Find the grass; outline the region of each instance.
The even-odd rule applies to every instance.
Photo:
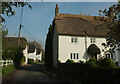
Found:
[[[10,65],[6,66],[5,65],[2,69],[2,77],[6,76],[7,75],[11,72],[15,70],[15,66],[14,68],[13,64]]]

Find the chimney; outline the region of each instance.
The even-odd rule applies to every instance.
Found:
[[[56,17],[59,13],[59,9],[57,3],[56,6],[55,11],[55,15]]]

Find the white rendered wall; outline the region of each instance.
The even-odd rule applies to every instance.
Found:
[[[58,38],[59,39],[58,42],[59,43],[58,46],[59,44],[58,49],[58,56],[59,58],[58,59],[62,62],[66,62],[67,59],[70,59],[70,53],[79,53],[79,59],[76,59],[73,61],[78,62],[80,60],[85,61],[86,59],[85,55],[86,57],[85,43],[85,37],[75,36],[79,38],[78,39],[77,43],[71,43],[71,37],[73,36],[69,36],[59,35]],[[104,38],[97,37],[96,40],[95,44],[101,49],[104,47],[100,44],[105,43],[106,43],[106,39]],[[90,43],[90,38],[92,37],[87,37],[87,48],[93,43]],[[103,54],[102,49],[101,51],[102,53],[100,54]],[[87,55],[88,60],[89,58],[89,56]]]
[[[37,60],[35,59],[40,60],[42,59],[42,52],[41,50],[40,54],[36,55],[36,48],[34,53],[28,53],[27,55],[29,59]]]
[[[26,45],[26,47],[23,51],[23,56],[25,56],[25,62],[27,65],[28,61],[28,55],[27,57],[28,51],[28,45]]]

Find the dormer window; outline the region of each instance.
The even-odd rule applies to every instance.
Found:
[[[77,43],[78,40],[77,37],[71,37],[71,43]]]
[[[97,39],[93,38],[90,38],[90,43],[95,43],[96,41],[95,40]]]

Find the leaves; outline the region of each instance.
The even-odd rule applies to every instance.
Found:
[[[25,7],[27,5],[31,10],[32,8],[32,6],[27,2],[2,2],[2,14],[7,16],[10,17],[14,15],[15,15],[15,10],[14,12],[13,7]],[[5,22],[5,20],[2,16],[2,22]]]

